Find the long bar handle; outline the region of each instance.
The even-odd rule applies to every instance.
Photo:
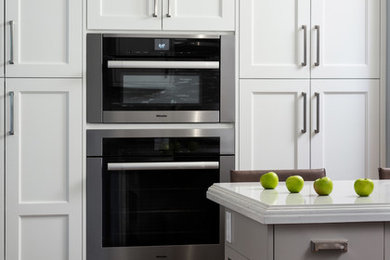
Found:
[[[302,92],[303,100],[304,104],[303,102],[303,130],[302,128],[301,133],[306,133],[307,131],[307,94],[306,92]]]
[[[14,28],[15,24],[13,20],[12,20],[8,23],[10,23],[10,57],[9,64],[14,64]]]
[[[304,60],[301,64],[302,68],[303,67],[307,66],[307,27],[306,25],[302,25],[302,27],[304,34],[304,42],[303,46],[304,46],[303,50],[304,54]]]
[[[317,25],[313,28],[315,28],[316,31],[317,29],[317,48],[316,50],[317,60],[314,65],[318,67],[319,65],[320,67],[320,27],[321,26]]]
[[[171,18],[172,17],[170,9],[170,0],[168,0],[168,3],[167,10],[168,8],[167,12],[166,17]]]
[[[152,16],[154,17],[158,17],[158,0],[154,0],[154,11]]]
[[[134,162],[128,163],[127,162],[123,163],[108,163],[107,166],[108,171],[136,170],[179,170],[202,169],[219,169],[219,161],[209,161],[207,162],[156,162],[138,163]]]
[[[346,240],[312,240],[311,243],[311,248],[312,252],[326,251],[330,251],[347,252],[348,250],[348,241]]]
[[[315,96],[317,100],[316,117],[316,126],[315,133],[319,133],[320,131],[320,94],[316,92],[315,95]]]
[[[133,68],[157,69],[219,69],[220,67],[219,62],[215,61],[126,61],[110,60],[106,62],[109,69]]]
[[[14,93],[12,90],[10,93],[9,91],[10,101],[10,126],[9,135],[14,135]]]

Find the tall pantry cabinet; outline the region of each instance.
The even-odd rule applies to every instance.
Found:
[[[82,139],[82,0],[5,0],[5,15],[4,19],[5,33],[5,91],[2,99],[5,104],[5,128],[4,132],[5,152],[5,259],[36,260],[34,259],[78,260],[82,259]]]
[[[240,2],[240,88],[239,169],[283,169],[306,168],[326,168],[328,176],[333,179],[352,179],[362,177],[377,178],[377,168],[379,164],[379,100],[380,58],[380,0],[249,0]]]

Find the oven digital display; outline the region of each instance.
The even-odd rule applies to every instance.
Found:
[[[170,44],[169,39],[155,39],[154,44],[154,50],[157,51],[169,51],[170,47]]]

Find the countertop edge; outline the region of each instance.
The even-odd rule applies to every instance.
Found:
[[[207,192],[207,198],[225,207],[241,214],[262,224],[294,224],[317,223],[360,222],[379,222],[390,221],[390,205],[383,205],[379,204],[369,205],[364,204],[348,205],[339,205],[297,206],[268,206],[258,201],[249,198],[216,185],[212,185]]]

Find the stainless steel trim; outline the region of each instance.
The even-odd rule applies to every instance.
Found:
[[[316,99],[317,99],[316,116],[317,117],[316,120],[316,126],[315,133],[319,133],[320,131],[320,94],[316,92],[315,95]]]
[[[103,99],[102,95],[103,91],[102,67],[103,59],[102,54],[103,44],[103,39],[102,34],[87,34],[87,46],[86,50],[87,62],[86,70],[87,102],[87,122],[92,123],[99,123],[103,122]]]
[[[142,138],[153,137],[157,138],[170,137],[220,137],[220,155],[230,155],[234,154],[234,126],[233,126],[226,128],[191,128],[185,129],[181,128],[161,129],[125,129],[91,130],[87,130],[87,156],[102,156],[103,152],[103,138]]]
[[[326,251],[330,251],[347,252],[348,250],[348,240],[312,240],[311,243],[311,251],[313,252]]]
[[[170,10],[170,0],[168,0],[167,11],[166,17],[171,18],[172,16]]]
[[[317,29],[317,48],[316,50],[317,60],[314,65],[316,66],[320,66],[320,27],[321,26],[317,25],[313,28],[315,28],[316,31]]]
[[[221,52],[220,85],[220,122],[235,122],[235,87],[236,83],[235,72],[235,35],[221,35]]]
[[[140,68],[151,69],[149,68],[158,69],[219,69],[219,61],[126,61],[108,60],[107,63],[107,67],[111,69],[132,68]]]
[[[14,26],[15,24],[13,20],[12,20],[8,23],[10,23],[10,57],[9,64],[14,64]]]
[[[154,11],[152,15],[154,17],[158,17],[158,0],[154,0]]]
[[[14,93],[12,90],[10,93],[9,91],[10,101],[10,128],[9,135],[14,135]]]
[[[222,36],[221,35],[213,34],[173,34],[153,34],[147,33],[149,34],[103,34],[101,35],[105,38],[169,38],[167,39],[174,38],[182,38],[201,39],[218,39]]]
[[[307,131],[307,94],[306,92],[302,92],[303,100],[303,130],[302,128],[301,133],[306,133]]]
[[[304,42],[303,46],[304,46],[303,50],[304,54],[304,60],[301,64],[302,68],[303,67],[307,66],[307,27],[306,25],[302,25],[302,28],[304,32]]]
[[[127,163],[108,163],[107,166],[108,171],[136,170],[182,170],[187,169],[185,170],[196,169],[219,169],[219,162],[209,161],[204,162],[155,162],[139,163],[135,162]]]
[[[219,122],[219,111],[103,111],[103,122],[108,123],[124,123],[128,122],[137,123],[146,123],[150,122],[157,123],[173,123],[171,122],[180,123],[214,123]]]

